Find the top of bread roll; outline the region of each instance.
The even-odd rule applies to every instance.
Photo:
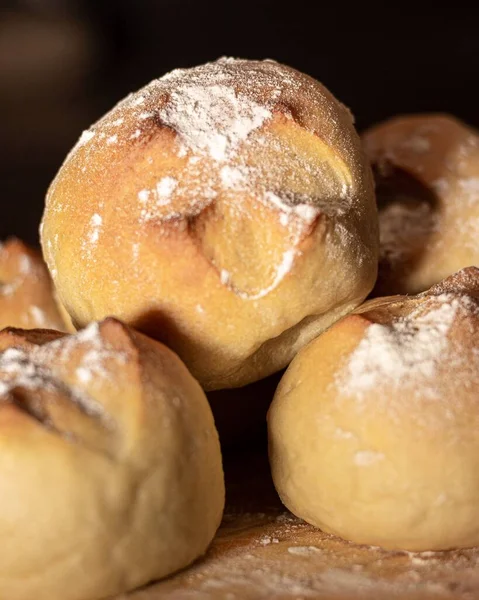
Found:
[[[113,160],[125,147],[140,148],[151,142],[151,137],[174,133],[176,140],[176,157],[187,160],[190,173],[189,178],[164,177],[151,186],[138,191],[139,220],[167,229],[178,224],[178,220],[193,218],[214,202],[222,192],[263,192],[259,200],[278,213],[282,225],[295,229],[307,229],[320,213],[335,214],[346,211],[357,199],[358,188],[364,185],[364,168],[357,155],[356,139],[351,134],[352,116],[348,109],[338,102],[321,84],[304,74],[273,61],[256,61],[222,58],[215,62],[188,69],[177,69],[128,96],[96,124],[83,133],[66,162],[70,170],[76,168],[91,175],[105,168],[103,156]],[[267,124],[288,119],[320,137],[323,154],[319,163],[311,163],[306,156],[294,156],[292,183],[302,190],[282,198],[281,189],[285,177],[284,166],[278,159],[277,150],[288,152],[288,139],[262,137],[257,142],[264,147],[260,161],[246,154],[241,146],[253,133]],[[100,220],[92,218],[90,244],[84,251],[95,253],[96,232],[101,226]],[[266,286],[246,295],[252,296],[265,295],[271,286]],[[202,159],[209,162],[208,169],[193,166]],[[284,265],[277,270],[284,276],[286,269]]]
[[[65,307],[79,326],[112,313],[172,346],[206,387],[210,389],[243,385],[284,367],[297,349],[326,326],[361,301],[371,288],[376,269],[377,229],[371,174],[349,112],[316,80],[274,61],[250,61],[225,58],[196,68],[173,71],[123,100],[81,137],[49,189],[41,236],[45,256]],[[295,330],[278,353],[261,347],[315,315],[328,317],[302,337]],[[332,271],[343,270],[343,276],[330,281]]]

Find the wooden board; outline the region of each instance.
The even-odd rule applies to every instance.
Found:
[[[360,546],[320,532],[287,512],[281,504],[272,486],[264,447],[263,450],[243,457],[231,457],[225,461],[227,481],[227,507],[222,525],[207,555],[185,570],[167,579],[127,595],[121,596],[122,600],[161,600],[165,599],[186,600],[248,600],[269,598],[286,599],[307,599],[311,598],[345,600],[360,598],[379,600],[399,599],[404,600],[474,600],[479,598],[479,549],[455,551],[444,553],[414,553],[386,551],[375,547]]]

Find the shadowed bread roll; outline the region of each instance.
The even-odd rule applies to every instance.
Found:
[[[374,291],[375,295],[421,292],[440,280],[462,268],[479,264],[479,137],[477,132],[455,118],[445,115],[414,115],[395,118],[374,127],[363,135],[364,147],[372,162],[376,177],[380,230],[380,260],[378,281]]]
[[[418,551],[479,545],[479,289],[479,269],[471,267],[457,273],[419,296],[380,298],[366,303],[315,340],[298,354],[282,379],[268,415],[270,458],[275,485],[285,505],[296,515],[326,531],[360,543]]]
[[[66,331],[67,327],[61,316],[55,301],[51,280],[46,267],[39,253],[28,247],[20,240],[12,238],[0,245],[0,329],[9,326],[28,329],[35,328],[49,328]]]
[[[219,444],[210,409],[201,388],[172,351],[110,318],[99,324],[94,323],[72,337],[54,331],[7,329],[0,333],[0,478],[3,486],[0,501],[0,539],[3,550],[0,571],[0,597],[11,600],[84,600],[108,597],[184,568],[205,551],[220,522],[224,501],[224,487]]]
[[[242,386],[282,369],[305,343],[360,303],[374,285],[377,266],[377,220],[371,174],[349,112],[318,81],[276,62],[223,59],[197,68],[173,71],[128,97],[83,135],[64,163],[48,191],[42,229],[42,246],[61,300],[77,326],[113,314],[174,348],[207,390]]]

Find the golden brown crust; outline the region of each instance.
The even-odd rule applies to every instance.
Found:
[[[372,128],[363,135],[364,148],[372,162],[376,178],[380,228],[380,262],[378,282],[374,291],[375,296],[396,293],[419,293],[459,269],[479,263],[479,135],[475,130],[449,115],[433,114],[396,117]]]
[[[371,175],[348,111],[318,82],[288,67],[269,61],[243,61],[227,59],[192,69],[175,71],[125,99],[80,139],[49,189],[43,223],[42,242],[46,259],[66,309],[78,325],[112,313],[172,346],[207,389],[241,386],[285,367],[300,345],[359,303],[372,287],[376,272],[377,230]],[[308,321],[313,314],[317,317],[314,325]]]
[[[4,486],[0,506],[0,540],[8,550],[8,557],[0,567],[0,596],[14,600],[63,598],[69,600],[101,598],[126,591],[183,568],[204,552],[219,525],[224,501],[224,487],[219,444],[211,412],[201,388],[173,352],[111,318],[91,325],[74,336],[43,330],[6,329],[0,333],[0,475]]]
[[[47,268],[38,252],[28,247],[18,239],[12,238],[0,245],[0,329],[8,326],[26,328],[49,328],[61,330],[65,330],[65,325],[60,315],[54,300],[53,286]]]

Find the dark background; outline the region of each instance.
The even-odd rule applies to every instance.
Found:
[[[35,244],[45,192],[61,161],[80,133],[124,95],[173,68],[198,64],[225,55],[250,58],[272,58],[289,64],[321,80],[355,113],[359,130],[396,113],[446,110],[479,127],[478,97],[479,37],[476,16],[459,3],[441,8],[435,3],[422,9],[420,4],[389,3],[301,2],[259,1],[144,0],[87,2],[79,0],[0,0],[0,197],[2,205],[0,239],[13,233]]]

